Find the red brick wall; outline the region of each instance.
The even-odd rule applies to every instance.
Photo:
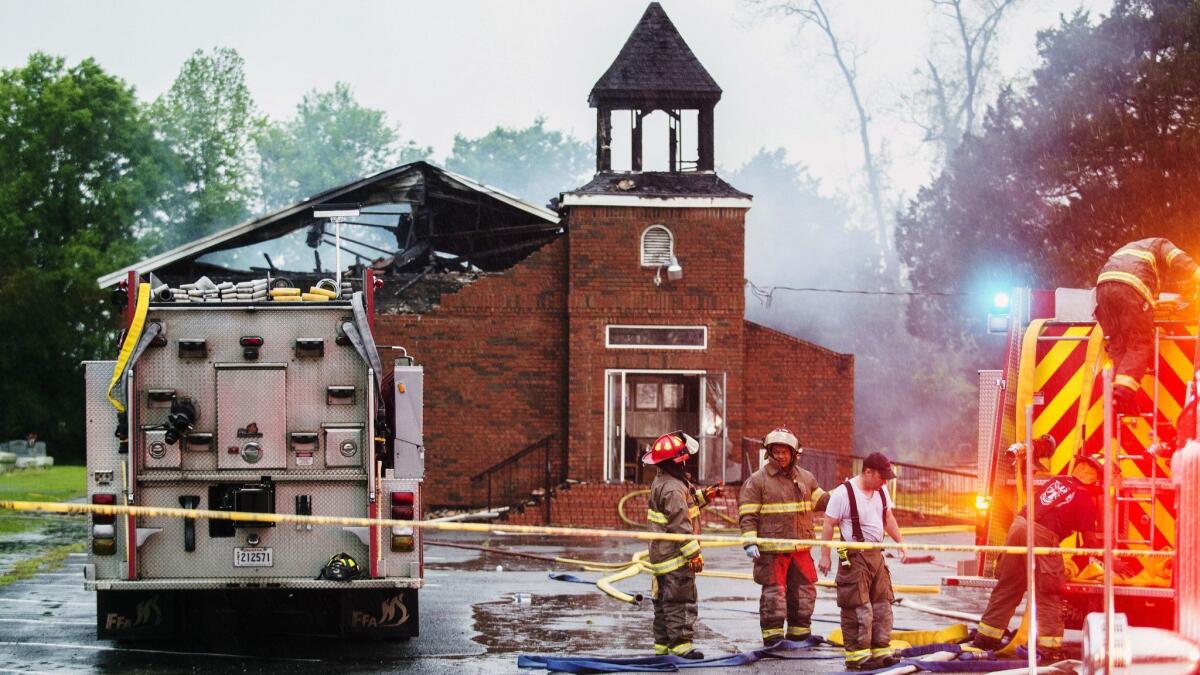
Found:
[[[747,436],[760,438],[773,428],[784,426],[795,432],[805,447],[849,454],[853,452],[854,420],[854,355],[837,353],[746,320],[745,325],[745,417]]]
[[[376,318],[376,338],[379,343],[404,346],[425,369],[424,443],[426,447],[425,501],[431,505],[472,505],[484,503],[485,486],[468,482],[471,476],[550,433],[565,437],[566,401],[566,339],[565,304],[567,243],[565,237],[549,244],[503,274],[485,277],[443,298],[439,307],[426,314],[379,314]]]
[[[604,207],[572,207],[569,212],[569,340],[571,380],[569,389],[571,477],[584,481],[603,480],[604,436],[604,369],[702,370],[711,373],[727,373],[726,412],[730,440],[741,438],[744,304],[744,209]],[[605,349],[605,326],[609,324],[708,325],[708,348],[702,351]],[[674,235],[675,254],[683,268],[683,278],[654,286],[655,269],[640,266],[641,234],[651,224],[665,225]]]

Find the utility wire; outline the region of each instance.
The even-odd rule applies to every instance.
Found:
[[[750,289],[752,294],[765,306],[769,308],[777,291],[805,292],[883,296],[920,297],[941,297],[966,296],[970,294],[965,292],[931,291],[924,292],[916,291],[901,291],[829,288],[778,286],[760,286],[746,278],[746,284]]]

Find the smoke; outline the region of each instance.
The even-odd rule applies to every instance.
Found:
[[[912,336],[904,325],[908,297],[880,293],[896,289],[882,270],[883,251],[871,231],[855,228],[848,198],[824,191],[803,165],[789,162],[783,150],[761,150],[743,166],[727,175],[733,185],[756,196],[746,220],[746,278],[760,288],[780,286],[866,291],[861,293],[792,292],[778,289],[771,293],[749,291],[746,318],[833,350],[855,355],[855,452],[885,451],[897,458],[927,464],[969,460],[972,455],[976,421],[975,364],[969,363],[965,354]]]

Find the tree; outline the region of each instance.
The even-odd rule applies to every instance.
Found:
[[[1041,62],[1026,93],[1003,92],[989,114],[980,138],[968,139],[935,181],[920,191],[900,220],[897,236],[902,259],[911,267],[911,282],[919,290],[977,291],[989,285],[1090,286],[1106,257],[1125,242],[1147,236],[1167,236],[1194,253],[1200,253],[1194,225],[1200,215],[1200,164],[1196,160],[1200,146],[1200,5],[1188,0],[1119,0],[1108,17],[1094,24],[1084,13],[1063,20],[1057,28],[1038,35]],[[932,337],[958,339],[972,332],[971,318],[980,315],[962,297],[928,299],[910,306],[909,327]]]
[[[94,280],[136,257],[133,227],[162,185],[151,128],[140,112],[132,88],[105,72],[90,59],[68,68],[62,59],[36,52],[22,68],[0,71],[0,210],[0,321],[5,327],[5,348],[0,356],[0,439],[17,438],[35,430],[61,459],[82,458],[84,417],[81,361],[113,353],[113,319]]]
[[[925,131],[924,141],[937,144],[942,161],[953,155],[963,136],[976,133],[981,101],[991,88],[990,78],[995,74],[995,59],[992,49],[1005,15],[1020,0],[930,0],[935,12],[950,25],[948,33],[939,34],[922,72],[925,85],[908,99],[914,113],[914,122]]]
[[[237,223],[246,217],[257,199],[254,167],[256,159],[254,140],[264,121],[257,114],[254,102],[244,77],[244,61],[234,49],[214,48],[210,54],[198,49],[186,60],[170,89],[152,104],[151,113],[159,136],[173,156],[171,171],[173,187],[165,196],[159,227],[166,247],[172,247]]]
[[[767,14],[782,16],[798,21],[801,26],[816,27],[828,45],[830,58],[834,61],[845,84],[856,114],[860,147],[863,157],[863,171],[867,181],[869,203],[875,222],[876,235],[884,262],[894,279],[899,280],[899,271],[892,240],[891,221],[886,212],[884,195],[886,174],[883,161],[873,144],[870,126],[871,116],[859,88],[857,62],[860,55],[853,46],[839,35],[822,0],[745,0],[752,6]]]
[[[338,81],[330,91],[311,91],[304,96],[291,119],[268,125],[256,140],[261,159],[260,172],[264,204],[269,210],[293,203],[325,190],[394,165],[427,158],[433,148],[417,146],[412,140],[401,143],[396,129],[389,125],[384,111],[363,107],[356,101],[348,84]]]
[[[543,203],[558,196],[559,192],[577,187],[594,168],[594,158],[592,146],[562,132],[546,129],[544,118],[538,118],[528,127],[522,129],[497,127],[485,135],[474,139],[456,134],[451,154],[446,161],[447,168],[503,189],[535,203]]]

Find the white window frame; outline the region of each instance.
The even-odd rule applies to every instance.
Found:
[[[708,325],[653,325],[631,324],[607,324],[605,328],[605,348],[610,349],[661,350],[703,351],[707,349],[708,343]],[[635,329],[672,329],[701,330],[703,335],[703,345],[634,345],[612,344],[611,333],[612,328]]]
[[[641,267],[648,268],[654,268],[669,264],[670,259],[675,256],[674,249],[674,236],[672,231],[664,225],[660,224],[654,224],[647,227],[642,233],[640,238],[639,259]],[[658,262],[647,262],[646,257],[646,236],[656,230],[661,230],[667,234],[669,244],[667,254],[667,260]]]
[[[645,369],[615,369],[605,369],[604,380],[604,435],[603,474],[605,482],[624,482],[624,461],[619,462],[619,476],[614,476],[610,465],[612,461],[611,453],[614,438],[613,425],[619,423],[619,433],[623,438],[625,434],[627,407],[624,400],[627,385],[626,378],[629,375],[647,374],[652,375],[674,375],[695,376],[700,379],[700,387],[699,396],[701,433],[699,439],[704,444],[703,428],[705,423],[703,411],[707,395],[705,381],[708,371],[700,370]],[[618,415],[614,417],[611,407],[611,398],[613,394],[610,383],[613,375],[619,375],[622,400],[622,405]],[[701,451],[697,471],[704,464],[704,453]]]

